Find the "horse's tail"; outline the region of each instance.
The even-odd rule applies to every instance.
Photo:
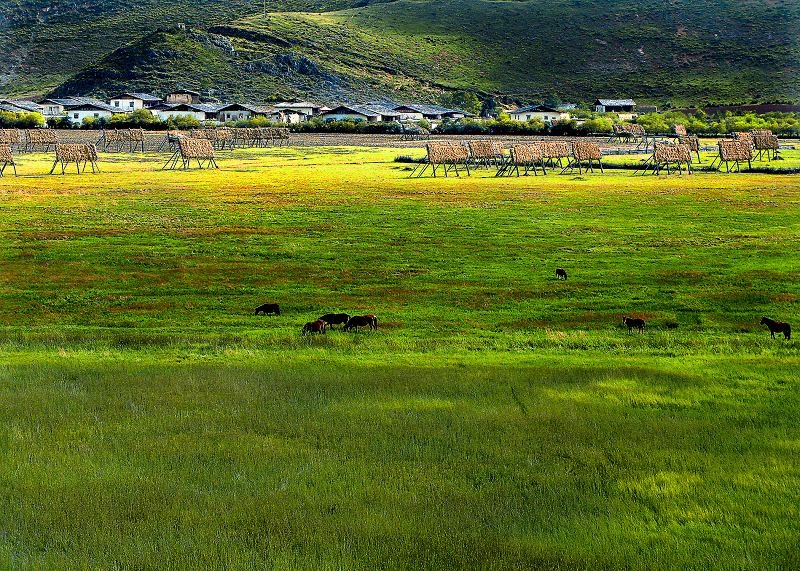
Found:
[[[787,323],[786,325],[785,336],[787,340],[791,339],[791,326]]]
[[[372,322],[373,320],[373,325],[376,330],[378,329],[378,320],[376,316],[374,316]]]

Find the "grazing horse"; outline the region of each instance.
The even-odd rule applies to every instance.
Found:
[[[372,330],[377,329],[377,316],[370,314],[368,315],[351,317],[343,329],[343,331],[349,331],[354,328],[357,332],[359,327],[368,327]]]
[[[322,320],[317,320],[315,321],[306,323],[302,330],[302,334],[304,335],[308,333],[311,334],[317,333],[326,334],[326,322]]]
[[[325,321],[327,325],[332,326],[337,324],[342,325],[346,325],[349,320],[350,320],[351,316],[345,313],[341,313],[337,314],[327,314],[319,318],[319,320]]]
[[[791,339],[791,327],[789,323],[775,321],[771,319],[763,316],[759,324],[763,325],[767,325],[770,331],[772,338],[775,338],[775,333],[783,333],[785,339]]]
[[[556,271],[556,275],[557,279],[560,279],[567,280],[567,272],[562,268],[557,268]]]
[[[639,333],[643,333],[645,326],[645,320],[638,318],[632,318],[626,316],[622,318],[622,323],[628,327],[629,334],[634,328],[638,329]]]
[[[265,315],[281,315],[280,308],[278,304],[267,303],[260,306],[255,309],[255,315],[259,315],[261,312]]]

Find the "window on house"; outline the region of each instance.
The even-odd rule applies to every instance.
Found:
[[[94,117],[97,118],[99,118],[99,113],[94,113]]]
[[[73,117],[75,118],[73,119],[79,119],[79,113],[74,113]]]
[[[134,102],[132,101],[130,102],[129,103],[129,107],[132,108],[134,107]]]
[[[120,106],[120,102],[119,101],[115,101],[115,103],[114,101],[115,107],[119,107]]]

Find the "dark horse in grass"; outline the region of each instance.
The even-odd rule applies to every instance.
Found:
[[[319,320],[325,321],[328,326],[339,325],[346,325],[352,316],[345,313],[340,313],[338,314],[327,314],[319,318]]]
[[[638,318],[632,318],[626,316],[622,318],[622,323],[628,327],[629,334],[633,329],[638,329],[639,333],[643,333],[645,328],[645,320]]]
[[[266,303],[256,308],[255,315],[263,314],[266,315],[281,315],[279,304],[271,303]]]
[[[556,275],[557,279],[562,279],[566,281],[568,279],[567,272],[562,268],[557,268],[556,271]]]
[[[370,314],[362,316],[352,316],[342,330],[345,331],[349,331],[353,329],[357,331],[359,327],[368,327],[372,330],[376,330],[378,328],[377,321],[377,317],[373,314]]]
[[[302,330],[302,334],[304,335],[308,333],[311,334],[318,333],[322,334],[326,334],[326,329],[327,325],[325,321],[321,320],[317,320],[315,321],[306,323]]]
[[[775,333],[783,333],[785,339],[791,339],[791,327],[789,323],[775,321],[771,319],[766,317],[762,317],[760,324],[765,325],[769,328],[772,338],[775,338]]]

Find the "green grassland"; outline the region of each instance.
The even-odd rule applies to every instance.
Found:
[[[204,0],[210,14],[199,22],[195,11],[180,9],[181,3],[131,14],[129,10],[88,23],[87,30],[98,42],[74,41],[71,22],[58,31],[39,25],[50,33],[29,49],[27,81],[53,87],[52,78],[40,74],[63,74],[57,94],[108,93],[121,89],[172,90],[176,84],[190,85],[233,99],[324,98],[333,101],[383,98],[430,100],[449,90],[468,90],[526,102],[556,97],[566,101],[592,102],[596,97],[626,96],[661,104],[750,103],[754,101],[796,101],[800,93],[799,75],[800,45],[795,30],[800,21],[797,2],[748,0],[722,3],[717,0],[666,3],[656,0],[608,0],[600,3],[574,0],[401,0],[385,3],[286,3],[282,10],[314,10],[274,12],[268,16],[242,2],[219,8],[216,1]],[[56,42],[75,44],[61,47],[78,58],[90,48],[98,52],[65,70],[63,60],[51,58]],[[209,27],[211,31],[191,30],[186,33],[169,28],[178,20]]]
[[[800,193],[795,175],[750,174],[641,177],[626,171],[496,179],[484,170],[469,178],[407,179],[409,165],[391,162],[396,154],[419,155],[419,149],[290,148],[225,152],[218,171],[162,172],[157,155],[103,154],[102,175],[46,176],[48,156],[22,156],[19,177],[0,181],[0,568],[442,569],[787,569],[799,567],[800,445],[797,340],[772,339],[758,321],[763,314],[797,324],[800,269]],[[302,324],[329,311],[379,314],[379,331],[302,337]],[[645,335],[629,334],[619,323],[623,313],[647,318]],[[253,307],[268,300],[282,304],[281,317],[254,317]],[[565,283],[553,275],[559,265],[571,274]]]

